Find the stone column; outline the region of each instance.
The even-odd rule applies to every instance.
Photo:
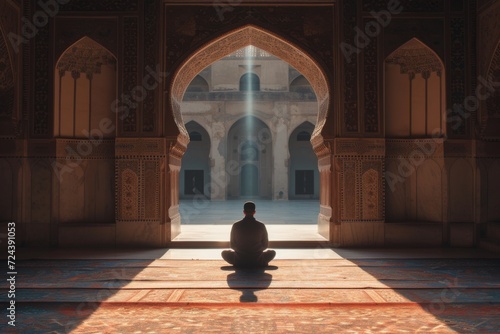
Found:
[[[211,180],[210,183],[210,200],[226,200],[226,195],[227,176],[226,167],[226,160],[221,151],[222,150],[223,140],[225,132],[225,128],[223,122],[214,122],[212,125],[212,137],[210,157]]]
[[[277,104],[275,107],[275,115],[273,118],[273,127],[271,130],[273,133],[272,139],[273,139],[273,187],[272,200],[288,200],[288,162],[290,157],[288,144],[289,128],[289,119],[285,118],[287,105]]]

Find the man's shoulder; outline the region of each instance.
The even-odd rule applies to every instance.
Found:
[[[240,220],[233,223],[233,226],[237,226],[247,224],[253,224],[265,227],[265,224],[253,218],[253,219],[244,218]]]
[[[233,226],[238,225],[242,225],[240,224],[244,223],[244,219],[240,220],[239,220],[233,223]]]
[[[265,226],[265,224],[257,220],[255,220],[255,224],[256,223],[260,225]]]

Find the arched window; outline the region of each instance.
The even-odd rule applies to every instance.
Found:
[[[240,91],[260,91],[260,80],[258,76],[256,74],[252,73],[245,73],[240,79]]]
[[[445,72],[444,65],[434,51],[417,39],[413,38],[390,54],[385,61],[385,116],[386,136],[391,137],[421,137],[435,135],[435,131],[439,129],[444,133],[446,129],[443,121],[446,101]]]
[[[305,131],[302,131],[297,134],[297,141],[310,141],[311,137],[311,134],[309,132]]]
[[[308,80],[302,75],[301,75],[296,78],[290,83],[289,91],[294,93],[307,94],[312,94],[314,97],[314,92]]]
[[[197,75],[191,82],[187,89],[187,92],[209,92],[209,85],[205,79],[199,75]]]
[[[54,93],[54,136],[77,138],[87,138],[93,130],[102,128],[102,120],[109,121],[108,129],[115,128],[116,114],[111,107],[116,99],[117,71],[115,56],[101,45],[88,37],[84,37],[66,49],[59,59],[55,68]],[[114,137],[115,131],[102,131],[104,138]]]
[[[202,141],[202,137],[201,133],[200,133],[196,131],[193,131],[189,133],[190,141]]]

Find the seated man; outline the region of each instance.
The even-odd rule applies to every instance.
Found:
[[[276,253],[274,250],[266,250],[268,246],[268,235],[267,230],[264,224],[258,221],[253,217],[255,213],[255,204],[252,202],[246,202],[244,205],[244,211],[245,217],[241,220],[233,224],[231,231],[230,241],[232,250],[224,250],[221,255],[225,261],[237,267],[266,267],[271,260],[275,257]]]

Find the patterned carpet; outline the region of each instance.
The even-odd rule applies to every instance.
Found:
[[[411,259],[361,260],[330,259],[326,260],[276,260],[265,270],[235,270],[221,261],[153,260],[29,260],[17,262],[18,273],[16,287],[16,329],[12,328],[3,321],[0,325],[1,333],[250,333],[496,333],[500,332],[500,266],[498,259]],[[7,284],[2,282],[0,300],[4,306],[7,301]]]

